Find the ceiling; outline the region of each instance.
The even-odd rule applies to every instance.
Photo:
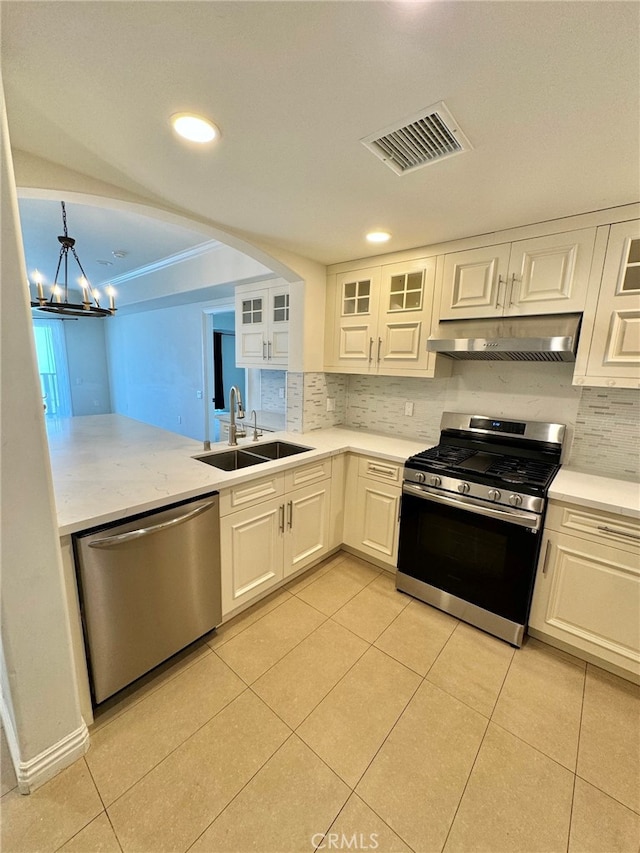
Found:
[[[101,207],[65,201],[68,234],[76,240],[75,250],[88,279],[95,288],[146,267],[206,243],[214,247],[216,243],[205,238],[203,234],[128,211],[116,211]],[[59,201],[30,198],[20,198],[19,205],[27,270],[31,280],[35,270],[39,270],[45,284],[53,284],[60,250],[57,236],[63,234],[62,211]],[[76,290],[81,273],[75,260],[68,255],[68,286]],[[64,272],[62,266],[57,281],[64,282]]]
[[[372,228],[385,228],[394,235],[384,250],[394,251],[635,201],[640,197],[639,144],[640,112],[640,4],[620,2],[317,2],[229,2],[177,0],[166,2],[38,2],[5,0],[1,3],[3,76],[13,146],[133,192],[151,195],[257,242],[266,242],[327,264],[373,254],[363,235]],[[399,177],[364,147],[359,140],[442,99],[473,146],[472,150]],[[216,146],[198,149],[175,139],[167,121],[171,113],[191,110],[208,116],[219,125],[223,136]]]

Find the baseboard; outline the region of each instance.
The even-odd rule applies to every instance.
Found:
[[[396,570],[396,566],[365,552],[351,546],[343,543],[340,549],[376,566],[390,573],[395,574]]]
[[[0,700],[0,715],[2,719],[8,746],[13,761],[20,793],[28,795],[85,754],[89,746],[89,733],[85,721],[75,730],[33,758],[28,761],[20,761],[18,744],[11,716],[6,705],[4,696]]]

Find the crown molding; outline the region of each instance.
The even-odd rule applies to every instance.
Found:
[[[216,240],[210,240],[146,265],[142,266],[123,274],[108,279],[108,283],[116,285],[136,279],[214,251],[218,251],[222,248],[227,248],[224,244]]]

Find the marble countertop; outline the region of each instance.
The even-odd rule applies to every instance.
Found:
[[[575,471],[568,467],[563,466],[554,479],[549,490],[549,498],[557,500],[561,500],[584,506],[616,513],[640,519],[640,484],[633,482],[599,476],[583,472]]]
[[[231,472],[225,472],[192,458],[204,453],[202,443],[119,415],[95,415],[58,420],[48,426],[49,444],[59,529],[61,536],[161,507],[166,504],[198,496],[275,471],[282,471],[315,459],[352,451],[400,462],[429,445],[424,439],[418,442],[344,428],[335,428],[304,433],[272,432],[261,441],[280,439],[311,447],[310,452]],[[239,447],[259,446],[248,437],[239,440]],[[212,452],[228,449],[227,442],[212,443]]]
[[[303,434],[280,431],[265,436],[261,441],[280,439],[310,447],[309,452],[233,472],[225,472],[192,458],[204,453],[202,443],[119,415],[95,415],[58,420],[49,425],[49,444],[60,536],[65,535],[214,491],[275,471],[283,471],[312,460],[347,452],[361,453],[398,462],[438,442],[438,434],[429,440],[414,441],[342,427],[313,431]],[[640,489],[639,484],[578,472],[564,466],[554,479],[549,494],[551,498],[640,518]],[[249,436],[239,440],[239,447],[257,447],[259,443],[253,443]],[[213,443],[211,453],[228,449],[227,442]]]

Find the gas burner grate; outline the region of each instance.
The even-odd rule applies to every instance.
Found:
[[[418,454],[413,458],[417,460],[430,462],[435,467],[455,467],[474,455],[476,451],[461,447],[457,447],[449,445],[439,445],[428,449]]]
[[[486,471],[487,475],[499,478],[508,483],[524,483],[544,486],[556,471],[558,466],[554,463],[514,457],[502,457],[493,463]]]

